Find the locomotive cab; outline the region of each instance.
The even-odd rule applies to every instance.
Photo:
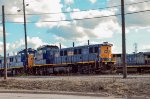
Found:
[[[101,45],[100,48],[101,49],[100,53],[100,57],[102,62],[107,62],[105,63],[110,62],[112,61],[112,44],[107,43],[109,42],[103,42],[105,43]]]
[[[104,43],[100,45],[99,61],[100,66],[99,64],[98,68],[100,69],[98,69],[100,72],[109,73],[115,72],[115,65],[114,67],[115,61],[113,61],[112,56],[112,47],[113,45],[107,42],[104,42]]]
[[[36,65],[47,64],[53,64],[54,54],[55,56],[55,51],[59,49],[58,46],[52,45],[44,45],[42,46],[37,49],[37,53],[34,55],[36,56],[35,63]]]

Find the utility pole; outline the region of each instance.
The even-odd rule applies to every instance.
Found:
[[[127,78],[127,70],[126,57],[126,40],[125,27],[125,13],[124,8],[125,10],[124,5],[124,0],[121,0],[121,9],[122,23],[122,55],[123,69],[123,78]]]
[[[6,39],[5,26],[5,17],[4,4],[2,7],[2,16],[3,30],[3,38],[4,52],[4,78],[6,81],[7,77],[7,65],[6,52]]]
[[[59,45],[59,52],[61,59],[61,63],[62,65],[62,61],[61,50],[61,42]]]
[[[61,44],[60,42],[59,47],[61,50]]]
[[[73,47],[75,47],[75,43],[73,41]]]
[[[136,43],[134,43],[134,53],[137,54],[138,52],[138,44]]]
[[[136,65],[137,63],[137,58],[138,48],[138,44],[136,43],[134,43],[134,54],[136,61]]]
[[[25,0],[23,0],[23,6],[24,20],[24,26],[25,40],[25,56],[26,60],[25,61],[26,63],[24,67],[24,72],[27,73],[28,60],[28,56],[27,45],[27,33],[26,20],[26,15],[25,4]]]
[[[90,41],[88,39],[88,45],[90,45]]]

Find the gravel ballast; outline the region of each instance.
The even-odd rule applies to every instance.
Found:
[[[117,78],[101,78],[97,77],[95,78],[91,76],[92,77],[71,77],[53,78],[10,78],[7,80],[0,80],[0,89],[15,90],[33,90],[52,91],[58,91],[77,92],[84,92],[101,93],[106,93],[110,95],[132,96],[134,95],[143,96],[150,96],[150,78],[131,78],[127,79]]]

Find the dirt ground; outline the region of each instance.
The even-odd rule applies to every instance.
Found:
[[[133,95],[140,96],[146,96],[150,97],[150,78],[130,78],[126,79],[118,78],[107,78],[95,77],[89,76],[91,77],[70,77],[44,78],[9,78],[9,79],[4,81],[2,78],[0,81],[0,89],[13,89],[18,90],[16,89],[23,90],[33,90],[52,91],[59,91],[76,92],[87,92],[102,93],[106,93],[110,95],[129,96],[135,96]]]
[[[125,99],[123,98],[109,97],[104,97],[90,96],[85,96],[71,95],[66,95],[52,94],[26,94],[22,93],[24,94],[20,93],[0,93],[0,99]]]

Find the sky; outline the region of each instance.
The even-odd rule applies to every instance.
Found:
[[[90,40],[90,44],[99,44],[105,41],[113,44],[113,53],[121,53],[122,51],[121,19],[120,15],[111,17],[95,18],[93,17],[99,17],[120,14],[120,6],[116,7],[111,6],[121,5],[120,0],[25,0],[25,3],[30,5],[26,7],[27,30],[28,42],[28,47],[31,47],[35,49],[40,46],[48,44],[51,45],[59,45],[60,42],[63,48],[70,47],[72,46],[72,42],[75,42],[75,46],[86,45],[88,40]],[[11,54],[25,48],[24,41],[24,32],[23,21],[22,0],[0,0],[0,6],[5,5],[6,20],[7,52]],[[127,53],[134,53],[134,44],[137,43],[138,52],[145,52],[150,51],[150,39],[149,41],[150,35],[150,11],[145,12],[136,13],[125,16],[126,20],[126,39]],[[143,3],[134,4],[145,0],[125,0],[125,13],[131,13],[146,10],[150,10],[150,1],[147,1]],[[2,24],[0,24],[0,54],[3,54],[3,43]],[[2,13],[2,9],[0,7],[0,13]],[[85,20],[73,20],[75,19],[83,19]],[[69,21],[60,21],[62,20],[71,20]],[[67,11],[69,13],[63,13]],[[7,15],[11,13],[13,15]],[[0,21],[2,18],[0,15]],[[85,19],[86,18],[92,18],[90,19]],[[20,12],[17,11],[20,10]]]

